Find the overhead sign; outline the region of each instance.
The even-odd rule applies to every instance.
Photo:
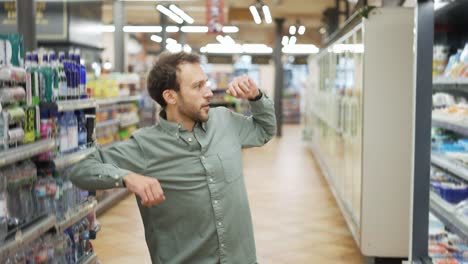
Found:
[[[224,24],[224,14],[223,10],[224,4],[224,0],[206,0],[206,21],[209,33],[220,33],[222,32],[222,28]]]
[[[207,56],[207,59],[208,63],[213,64],[232,64],[233,62],[233,57],[231,56]]]
[[[42,40],[46,39],[63,40],[67,39],[67,16],[66,1],[61,2],[36,2],[36,28],[37,38]],[[0,33],[12,33],[17,32],[17,15],[16,2],[14,1],[7,0],[3,2],[0,2]]]

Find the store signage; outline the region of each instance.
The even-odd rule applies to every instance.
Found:
[[[307,56],[297,56],[293,58],[295,59],[294,60],[293,64],[298,65],[303,65],[307,64]]]
[[[208,63],[213,64],[232,64],[233,62],[233,57],[231,56],[207,56]]]
[[[269,56],[252,56],[252,64],[270,64],[271,57]]]
[[[37,38],[41,40],[65,40],[67,36],[66,30],[67,26],[67,18],[66,1],[60,2],[36,2],[36,28]],[[16,1],[7,0],[7,1],[0,2],[0,33],[12,33],[17,32],[17,27],[16,22],[17,16],[16,5]]]
[[[222,32],[222,28],[224,24],[224,14],[223,10],[224,4],[224,0],[206,0],[206,21],[209,33],[220,33]]]

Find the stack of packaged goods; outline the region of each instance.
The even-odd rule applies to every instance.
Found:
[[[138,106],[133,103],[125,103],[127,104],[122,104],[119,106],[117,115],[119,120],[120,120],[120,125],[119,136],[120,140],[125,140],[129,139],[132,133],[136,130],[140,120],[138,113]]]
[[[458,80],[462,82],[468,82],[463,78],[468,78],[468,43],[466,43],[463,49],[458,49],[456,53],[451,55],[447,61],[448,51],[447,53],[448,47],[442,45],[438,45],[434,46],[433,75],[435,77],[444,77],[445,79]]]
[[[84,210],[85,214],[89,214],[91,219],[95,219],[93,202],[95,198],[89,197],[89,193],[74,186],[68,178],[68,171],[74,160],[63,166],[56,165],[62,160],[69,159],[77,152],[90,149],[94,136],[94,112],[78,108],[75,103],[89,97],[86,87],[86,68],[81,63],[79,51],[70,50],[68,60],[61,51],[57,60],[54,52],[26,52],[25,63],[21,35],[0,35],[0,101],[1,105],[0,126],[0,140],[2,147],[0,154],[0,247],[5,244],[19,243],[18,237],[19,231],[41,225],[46,218],[53,217],[54,221],[60,222],[75,221],[76,214]],[[62,250],[65,236],[58,234],[54,236],[46,235],[27,247],[23,247],[13,256],[6,256],[12,261],[17,258],[33,258],[38,263],[50,263],[36,247],[46,247],[47,243],[53,247],[57,245],[55,258],[60,259],[66,258]],[[70,104],[67,111],[59,109],[59,104],[65,102]],[[96,228],[97,222],[93,221],[91,225],[87,224],[87,228]],[[75,263],[58,261],[52,263]],[[52,255],[49,250],[48,259]],[[0,253],[0,258],[6,257]],[[31,250],[35,254],[28,254]]]
[[[436,217],[432,214],[430,214],[429,219],[429,254],[432,259],[432,263],[437,264],[460,264],[468,262],[468,246],[467,248],[468,241],[465,240],[454,234],[447,231],[443,223]]]

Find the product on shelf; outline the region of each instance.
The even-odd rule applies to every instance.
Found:
[[[468,186],[464,183],[454,178],[435,168],[431,168],[431,187],[433,191],[446,201],[453,204],[457,204],[467,199],[468,199]]]
[[[0,66],[7,66],[11,65],[17,67],[23,67],[24,48],[23,43],[23,36],[16,34],[0,34]]]
[[[429,219],[429,255],[432,259],[433,263],[443,264],[450,263],[468,263],[468,249],[467,245],[468,241],[462,239],[458,236],[446,230],[445,226],[434,215],[430,214]]]
[[[99,98],[103,99],[121,97],[127,96],[136,95],[141,93],[140,82],[140,78],[137,74],[131,73],[113,73],[108,75],[103,75],[93,80],[88,80],[88,85],[89,93],[95,98]]]

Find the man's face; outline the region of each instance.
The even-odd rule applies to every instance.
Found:
[[[177,94],[178,100],[177,108],[180,114],[196,122],[206,122],[208,119],[209,105],[209,101],[213,94],[210,88],[206,86],[207,81],[207,77],[198,63],[185,63],[179,66],[180,71],[177,74],[180,85],[180,90]]]

